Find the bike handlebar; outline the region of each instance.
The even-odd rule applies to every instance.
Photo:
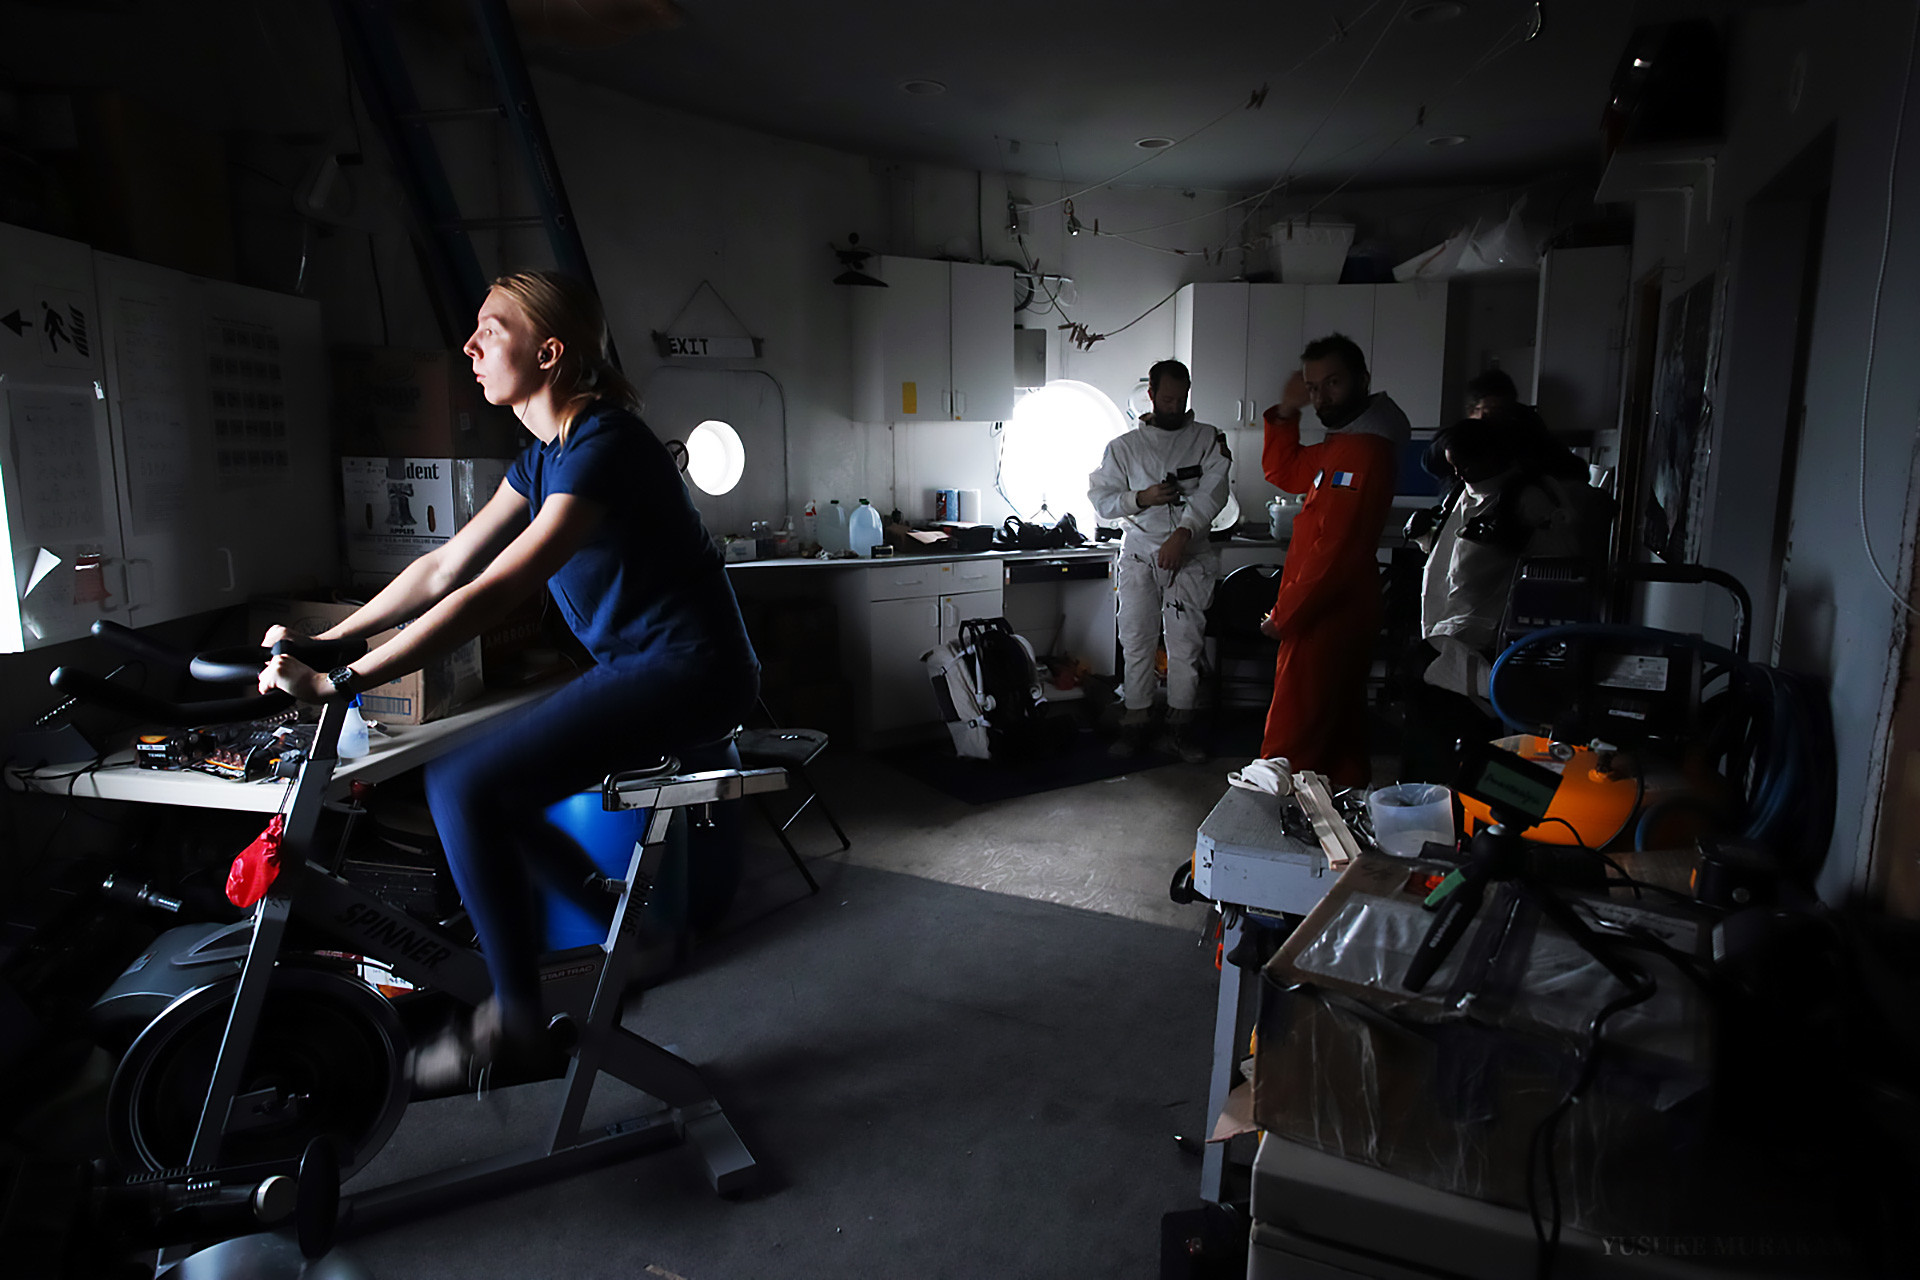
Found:
[[[253,646],[216,650],[191,658],[171,650],[126,627],[105,620],[94,622],[91,632],[161,669],[185,672],[203,683],[230,683],[255,680],[268,657],[286,652],[322,672],[351,661],[367,652],[364,640],[282,641],[269,650]],[[65,693],[139,719],[176,727],[237,722],[274,716],[294,704],[292,696],[280,691],[179,703],[81,671],[60,667],[50,673],[49,684]]]

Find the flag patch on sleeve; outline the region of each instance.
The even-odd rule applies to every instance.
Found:
[[[1356,486],[1357,478],[1355,473],[1348,471],[1333,471],[1330,475],[1330,481],[1334,486],[1351,488]]]

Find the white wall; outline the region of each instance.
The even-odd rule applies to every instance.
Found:
[[[1795,491],[1790,579],[1780,607],[1788,623],[1780,662],[1827,682],[1838,732],[1838,802],[1835,838],[1820,884],[1829,897],[1870,882],[1872,838],[1886,767],[1887,736],[1907,623],[1904,607],[1878,582],[1861,543],[1863,517],[1885,574],[1906,595],[1914,549],[1915,405],[1920,403],[1920,364],[1909,357],[1920,328],[1920,230],[1907,195],[1894,211],[1869,405],[1862,419],[1867,352],[1902,73],[1911,45],[1911,6],[1855,5],[1842,23],[1813,5],[1751,11],[1740,21],[1732,47],[1732,108],[1728,139],[1719,154],[1711,203],[1696,197],[1689,226],[1677,198],[1656,195],[1640,201],[1633,275],[1661,269],[1668,300],[1710,272],[1729,270],[1729,228],[1736,229],[1747,201],[1830,127],[1834,129],[1834,162],[1807,386],[1808,409]],[[1732,485],[1726,459],[1742,448],[1742,424],[1721,415],[1713,425],[1701,562],[1716,566],[1735,551],[1715,513],[1727,504],[1771,503],[1772,497]],[[1920,112],[1909,108],[1898,158],[1903,178],[1920,172]],[[1741,351],[1726,348],[1714,401],[1726,402],[1729,379],[1740,377]],[[1728,307],[1739,307],[1739,280],[1729,281]],[[1865,517],[1859,496],[1865,451]],[[1761,653],[1771,620],[1759,625]],[[1795,106],[1790,86],[1805,83]]]

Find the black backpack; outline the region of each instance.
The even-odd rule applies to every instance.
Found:
[[[1071,720],[1053,713],[1040,691],[1036,665],[1030,649],[1013,631],[1006,617],[963,620],[959,629],[960,646],[972,655],[976,687],[986,707],[989,752],[994,759],[1027,760],[1059,756],[1068,749],[1076,731]]]

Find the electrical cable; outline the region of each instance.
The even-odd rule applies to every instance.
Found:
[[[1524,24],[1515,24],[1504,31],[1480,58],[1458,77],[1430,98],[1417,115],[1414,122],[1396,135],[1357,170],[1310,206],[1302,216],[1309,217],[1332,197],[1362,175],[1410,134],[1425,124],[1432,105],[1445,99],[1467,79],[1519,44],[1526,43],[1524,36],[1517,40],[1509,39]],[[1104,236],[1131,236],[1182,225],[1245,205],[1262,202],[1282,186],[1288,176],[1283,174],[1259,193],[1202,214],[1146,227],[1132,228],[1120,233],[1101,231],[1095,233]]]
[[[1207,122],[1108,178],[1053,200],[1033,206],[1030,212],[1055,207],[1106,186],[1165,155],[1239,111],[1257,107],[1265,102],[1264,85],[1262,90],[1256,90],[1249,101],[1240,101]],[[1360,23],[1385,0],[1373,0],[1348,24],[1337,21],[1335,33],[1302,58],[1284,70],[1269,76],[1266,80],[1283,79],[1292,75],[1328,49],[1345,38],[1351,26]],[[1402,8],[1407,0],[1401,0]]]
[[[1577,624],[1542,629],[1519,639],[1497,658],[1489,677],[1489,698],[1504,724],[1524,732],[1529,724],[1513,715],[1499,693],[1502,677],[1514,655],[1540,644],[1574,638],[1652,643],[1693,649],[1708,660],[1728,667],[1729,689],[1715,701],[1727,710],[1721,723],[1707,734],[1715,749],[1710,757],[1739,792],[1740,810],[1734,822],[1742,838],[1764,845],[1809,871],[1823,860],[1831,837],[1837,780],[1831,715],[1822,692],[1803,676],[1748,662],[1695,636],[1651,628],[1614,624]],[[1653,819],[1683,801],[1659,802],[1640,814],[1636,845],[1643,841]]]
[[[1866,363],[1861,395],[1859,457],[1859,524],[1863,547],[1875,575],[1892,598],[1908,613],[1920,613],[1911,603],[1902,597],[1879,564],[1871,542],[1867,514],[1867,458],[1868,414],[1878,329],[1893,223],[1900,150],[1912,76],[1915,44],[1920,41],[1920,6],[1916,6],[1895,118],[1892,145],[1888,164],[1886,208],[1866,346]]]
[[[1657,990],[1657,981],[1636,966],[1630,966],[1641,981],[1600,1009],[1590,1021],[1576,1079],[1558,1105],[1539,1121],[1530,1139],[1527,1161],[1527,1205],[1537,1245],[1536,1280],[1549,1280],[1561,1236],[1563,1214],[1553,1156],[1557,1130],[1562,1119],[1592,1085],[1598,1070],[1604,1025],[1613,1017],[1652,998]],[[1543,1225],[1537,1192],[1543,1171],[1550,1209],[1547,1225]]]
[[[1536,825],[1555,823],[1565,827],[1574,837],[1574,848],[1597,859],[1620,875],[1622,884],[1632,889],[1637,899],[1642,895],[1640,891],[1644,884],[1625,870],[1614,858],[1585,843],[1582,834],[1567,819],[1556,816],[1542,817]]]
[[[1277,183],[1284,184],[1289,182],[1299,161],[1344,100],[1348,93],[1369,64],[1404,12],[1409,0],[1400,0],[1398,5],[1366,53],[1345,82],[1337,95],[1297,149]]]
[[[1067,331],[1071,340],[1079,350],[1088,350],[1098,342],[1127,330],[1170,301],[1184,288],[1184,284],[1177,287],[1158,302],[1125,324],[1107,333],[1095,333],[1082,323],[1070,321],[1058,327]]]
[[[1394,137],[1351,175],[1319,198],[1305,213],[1309,217],[1329,200],[1356,180],[1408,136],[1427,123],[1428,110],[1424,105],[1413,122]],[[1466,80],[1512,49],[1528,41],[1528,37],[1523,37],[1503,44],[1499,41],[1481,58],[1435,96],[1435,100],[1442,101]]]

